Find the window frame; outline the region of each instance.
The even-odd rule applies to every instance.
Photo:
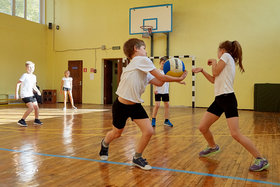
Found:
[[[45,0],[39,0],[39,20],[38,20],[39,22],[32,21],[33,22],[43,24],[45,24]],[[9,14],[7,15],[16,16],[16,1],[18,0],[11,0],[11,2],[12,14]],[[24,14],[23,18],[27,20],[27,1],[29,0],[24,0]],[[1,13],[3,13],[2,11]],[[30,21],[32,20],[28,20]]]

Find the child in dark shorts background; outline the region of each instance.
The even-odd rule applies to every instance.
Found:
[[[18,96],[19,89],[20,87],[20,96],[28,108],[22,117],[23,118],[18,121],[18,125],[22,126],[23,127],[27,127],[25,120],[32,111],[34,110],[35,116],[34,124],[36,125],[40,125],[44,124],[39,120],[39,107],[36,99],[34,95],[33,91],[38,92],[36,93],[40,96],[42,95],[36,86],[36,77],[33,73],[35,69],[35,65],[32,61],[27,61],[25,64],[27,73],[24,73],[19,80],[16,87],[15,99],[19,99],[19,94]]]
[[[63,110],[66,111],[67,107],[67,94],[69,97],[69,99],[73,109],[77,109],[78,108],[74,106],[74,102],[72,93],[73,83],[73,79],[74,78],[70,77],[70,71],[68,70],[67,69],[64,73],[64,77],[62,78],[61,85],[60,93],[63,94],[64,98],[64,106]]]
[[[162,86],[154,86],[155,88],[155,92],[154,90],[155,96],[155,105],[153,110],[152,119],[152,127],[155,127],[156,125],[156,118],[158,110],[160,106],[160,102],[163,101],[164,103],[164,115],[165,119],[164,124],[165,125],[172,127],[173,127],[173,124],[170,122],[169,117],[169,82],[165,82]],[[168,59],[167,57],[164,57],[160,58],[160,67],[159,71],[163,74],[164,74],[163,67],[165,63]],[[184,84],[186,83],[182,81],[178,83]]]

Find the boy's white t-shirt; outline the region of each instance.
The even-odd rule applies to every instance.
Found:
[[[217,77],[215,77],[214,87],[215,89],[215,96],[217,96],[228,93],[233,93],[234,91],[233,87],[235,75],[235,62],[232,56],[228,53],[224,53],[221,57],[220,60],[223,60],[226,64],[224,68],[221,72]]]
[[[155,69],[157,69],[156,68],[153,63],[148,57],[142,56],[135,56],[127,66],[122,73],[120,82],[116,92],[117,95],[125,99],[136,103],[140,103],[144,102],[141,98],[141,96],[144,92],[146,87],[149,83],[154,77],[149,72]]]
[[[165,82],[161,87],[156,87],[156,92],[157,90],[158,94],[168,94],[169,92],[169,82]],[[164,74],[164,71],[162,70],[160,70],[161,74]]]
[[[63,87],[67,88],[71,88],[71,83],[73,79],[71,78],[73,77],[63,77],[62,80],[64,81],[63,84],[64,82]]]
[[[25,73],[20,77],[19,81],[20,79],[21,83],[20,96],[22,98],[28,97],[32,97],[34,96],[33,91],[34,86],[36,86],[36,76],[33,74]]]

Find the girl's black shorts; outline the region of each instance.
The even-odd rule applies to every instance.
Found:
[[[227,93],[229,94],[224,94],[217,96],[216,96],[214,101],[207,110],[209,112],[215,115],[220,117],[224,111],[225,113],[226,118],[237,117],[238,117],[237,101],[234,93]]]

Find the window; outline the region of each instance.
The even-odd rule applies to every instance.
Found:
[[[0,0],[0,12],[5,13],[7,14],[12,15],[12,0]]]
[[[24,0],[16,0],[15,9],[15,14],[16,16],[24,18],[25,2]]]
[[[26,19],[32,21],[39,23],[40,21],[40,0],[27,0],[27,14]]]
[[[44,24],[44,14],[45,0],[0,0],[0,12],[15,16],[21,17],[31,21]]]

